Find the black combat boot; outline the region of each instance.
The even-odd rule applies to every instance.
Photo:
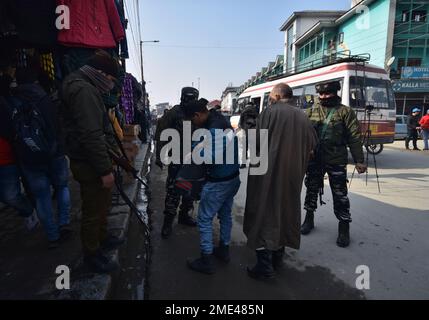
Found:
[[[410,141],[407,137],[405,141],[406,149],[406,150],[410,150],[410,149],[409,145]]]
[[[182,211],[179,214],[178,222],[179,224],[191,227],[195,227],[197,226],[197,222],[190,216],[188,212]]]
[[[161,234],[163,239],[167,239],[170,238],[171,235],[173,230],[173,224],[175,216],[169,214],[165,214],[164,221],[162,228],[162,232]]]
[[[187,263],[188,267],[194,271],[201,273],[210,275],[215,273],[215,267],[213,259],[213,255],[204,254],[202,253],[200,258],[197,259],[193,261],[188,260]]]
[[[103,274],[110,273],[115,271],[119,269],[119,267],[118,263],[107,257],[102,254],[100,250],[96,254],[92,255],[86,255],[84,258],[84,262],[92,272]]]
[[[278,270],[282,268],[283,264],[283,260],[285,253],[285,248],[281,248],[281,249],[272,252],[272,263],[274,270]]]
[[[350,233],[349,235],[350,223],[348,222],[340,221],[339,224],[339,235],[337,241],[337,245],[342,248],[345,248],[349,246],[350,242]]]
[[[274,271],[272,257],[272,252],[268,250],[264,249],[265,250],[257,250],[256,252],[257,258],[257,262],[255,266],[251,269],[248,267],[247,269],[248,275],[252,278],[260,280],[269,279],[274,277]]]
[[[214,256],[223,262],[228,263],[230,262],[230,259],[229,246],[222,243],[220,243],[219,246],[214,248]]]
[[[314,212],[308,211],[307,211],[306,215],[305,220],[301,228],[301,234],[303,235],[307,235],[311,233],[311,232],[314,228]]]

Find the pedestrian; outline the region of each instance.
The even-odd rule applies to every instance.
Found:
[[[407,123],[407,127],[408,133],[406,140],[406,149],[410,151],[410,149],[409,145],[411,140],[413,141],[413,150],[416,151],[420,151],[420,150],[417,145],[418,137],[418,131],[420,124],[419,125],[420,115],[421,109],[418,107],[414,107],[412,110],[412,115],[408,117]]]
[[[164,220],[161,232],[163,239],[168,239],[172,234],[174,220],[177,214],[177,210],[181,201],[179,213],[178,223],[185,226],[194,227],[198,225],[191,215],[194,209],[194,199],[188,195],[180,195],[175,185],[177,176],[181,168],[181,164],[173,163],[168,166],[168,175],[166,185],[166,194],[164,214]],[[165,142],[160,141],[161,134],[164,130],[171,129],[176,130],[180,136],[181,146],[184,145],[183,129],[184,109],[189,102],[198,100],[199,92],[196,88],[186,87],[182,89],[180,105],[176,105],[170,110],[165,110],[162,118],[158,121],[155,135],[156,147],[156,163],[162,170],[163,166],[161,155],[161,151]],[[180,160],[183,157],[182,148],[181,148]]]
[[[66,139],[67,153],[71,162],[71,168],[74,178],[80,185],[82,205],[81,238],[85,264],[95,273],[108,273],[117,269],[119,265],[104,252],[118,247],[125,241],[107,233],[107,215],[110,211],[112,199],[112,189],[115,183],[114,171],[112,161],[109,155],[109,149],[118,153],[118,147],[115,141],[114,133],[101,95],[113,89],[115,81],[119,74],[119,66],[117,61],[104,51],[99,50],[95,53],[83,67],[69,75],[63,82],[62,92],[64,125],[66,133]]]
[[[421,128],[424,141],[424,149],[425,151],[429,151],[429,110],[428,108],[426,115],[423,117],[422,118],[419,123]]]
[[[0,80],[0,85],[1,89],[0,96],[0,201],[13,208],[18,211],[19,215],[25,219],[26,226],[29,231],[33,230],[40,224],[36,213],[29,199],[23,195],[22,191],[20,178],[21,174],[13,150],[12,142],[13,138],[13,128],[11,122],[11,108],[6,99],[10,97],[9,86],[13,78],[6,76],[2,76]]]
[[[37,214],[43,226],[49,242],[48,249],[56,249],[61,242],[66,240],[71,236],[70,217],[71,204],[69,186],[69,166],[64,152],[59,121],[59,111],[47,93],[38,82],[40,72],[35,62],[29,62],[29,66],[25,68],[18,68],[16,72],[17,87],[13,91],[14,105],[12,120],[15,132],[14,149],[24,177],[35,201]],[[53,208],[51,188],[54,189],[57,202],[58,217],[56,220]]]
[[[208,100],[202,99],[199,101],[195,101],[188,104],[184,110],[186,118],[191,120],[194,125],[198,128],[206,128],[208,137],[203,140],[212,142],[207,146],[211,153],[211,163],[205,162],[207,182],[203,186],[198,214],[198,224],[200,235],[200,241],[201,257],[194,260],[188,260],[188,267],[194,271],[207,274],[211,274],[215,273],[215,268],[213,259],[213,255],[222,261],[226,263],[230,261],[230,257],[229,248],[231,240],[232,220],[232,207],[234,198],[240,187],[240,171],[238,159],[238,142],[236,137],[230,124],[222,114],[213,109],[209,111],[207,107]],[[220,233],[219,246],[214,249],[213,240],[213,219],[217,214],[220,224]],[[220,129],[225,135],[222,139],[216,138]],[[223,159],[222,163],[214,160]],[[204,156],[204,148],[201,155]],[[226,154],[229,152],[233,152],[233,154]]]
[[[256,121],[259,115],[259,109],[254,103],[250,102],[245,107],[242,112],[240,116],[239,124],[239,128],[243,131],[245,139],[245,144],[242,149],[243,151],[243,155],[240,168],[242,169],[246,168],[246,163],[248,158],[249,144],[249,137],[248,133],[250,129],[256,129]]]
[[[356,168],[359,174],[366,172],[367,167],[364,163],[364,156],[359,123],[355,112],[351,108],[341,104],[341,99],[337,93],[342,89],[339,80],[321,83],[316,85],[316,90],[319,95],[319,100],[308,112],[309,117],[318,135],[319,143],[314,155],[309,164],[305,181],[307,189],[305,203],[306,217],[300,233],[307,236],[314,228],[314,214],[317,208],[318,195],[320,198],[320,203],[324,203],[322,199],[324,184],[324,175],[328,174],[333,197],[335,215],[339,221],[339,228],[337,242],[338,247],[348,247],[350,243],[350,224],[352,220],[350,212],[350,204],[348,196],[347,180],[348,146],[353,157]]]
[[[275,86],[270,94],[271,106],[263,111],[257,121],[257,137],[261,130],[268,130],[268,169],[265,175],[258,176],[248,175],[247,196],[244,218],[244,231],[248,240],[248,247],[256,251],[257,261],[256,266],[247,269],[248,275],[254,278],[268,278],[274,276],[274,269],[280,267],[286,246],[299,250],[300,244],[301,204],[301,192],[306,169],[312,151],[316,144],[316,135],[305,113],[292,105],[293,92],[291,88],[283,83]]]

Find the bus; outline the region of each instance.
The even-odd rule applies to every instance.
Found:
[[[379,67],[365,63],[358,63],[354,61],[347,61],[320,67],[288,75],[270,79],[264,83],[249,87],[242,92],[238,99],[238,111],[231,119],[232,126],[236,127],[238,123],[239,113],[247,104],[251,102],[258,106],[261,113],[269,105],[269,95],[273,87],[280,83],[287,83],[293,90],[296,106],[304,110],[312,107],[318,98],[315,87],[317,83],[334,80],[340,81],[341,89],[338,93],[342,100],[342,104],[352,107],[356,111],[360,125],[362,134],[370,132],[369,139],[365,139],[365,146],[370,153],[378,154],[382,152],[385,144],[390,144],[394,142],[395,135],[396,109],[395,98],[390,79],[386,71]]]

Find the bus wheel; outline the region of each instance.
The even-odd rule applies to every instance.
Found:
[[[367,145],[366,148],[369,153],[374,155],[378,155],[381,154],[384,149],[384,145],[382,144],[376,144],[372,145]]]

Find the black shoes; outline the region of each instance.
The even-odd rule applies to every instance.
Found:
[[[125,239],[121,239],[117,237],[110,235],[101,243],[101,247],[103,250],[110,251],[116,249],[125,243]]]
[[[229,246],[222,244],[220,244],[219,247],[214,248],[214,252],[213,253],[216,258],[225,263],[229,263],[231,259],[230,260]]]
[[[264,249],[265,250],[258,250],[256,251],[257,259],[257,264],[251,269],[248,267],[247,269],[248,275],[252,278],[259,280],[263,280],[270,279],[274,277],[274,272],[272,256],[272,252],[268,250]]]
[[[283,248],[276,251],[272,251],[272,263],[274,270],[278,270],[282,268],[283,266],[283,260],[285,253],[285,248]]]
[[[173,229],[173,224],[175,217],[174,215],[169,214],[165,214],[165,216],[161,234],[163,239],[167,239],[171,237]],[[178,224],[179,224],[191,227],[195,227],[197,226],[197,222],[187,213],[180,213],[179,216],[178,220]]]
[[[163,239],[167,239],[171,236],[173,229],[174,216],[165,214],[164,221],[161,234]]]
[[[345,248],[349,246],[350,244],[350,223],[341,221],[339,224],[339,235],[337,241],[337,245],[342,248]]]
[[[215,267],[213,259],[213,255],[201,254],[201,257],[193,261],[188,260],[187,263],[188,267],[192,270],[201,273],[209,275],[211,275],[215,273]]]
[[[178,222],[179,224],[191,227],[195,227],[197,226],[197,222],[190,216],[186,213],[180,213],[179,215]]]
[[[89,255],[84,257],[84,262],[92,272],[103,274],[110,273],[115,271],[119,269],[119,267],[118,263],[112,260],[112,259],[105,256],[100,252],[97,252],[97,253],[93,255]]]
[[[307,235],[311,233],[311,232],[314,228],[314,213],[309,211],[307,211],[306,215],[305,220],[301,228],[301,234],[303,235]]]

